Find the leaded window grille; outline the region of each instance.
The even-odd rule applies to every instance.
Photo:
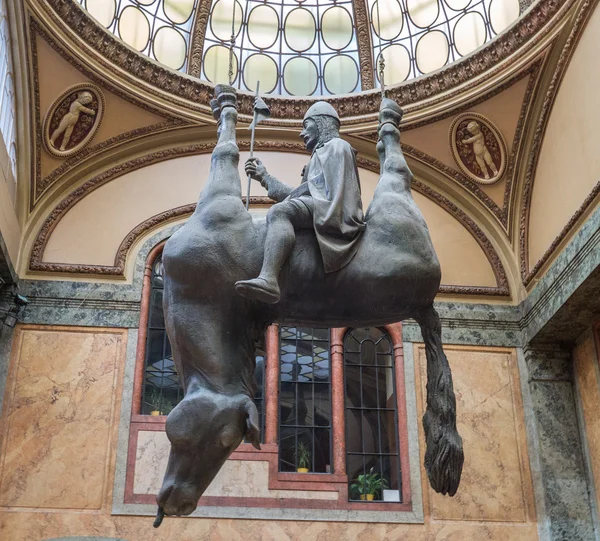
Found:
[[[365,328],[363,329],[351,329],[344,338],[344,364],[345,382],[347,471],[349,482],[349,500],[360,500],[370,493],[356,487],[360,484],[359,476],[375,476],[374,479],[382,479],[386,482],[374,490],[375,501],[401,502],[402,482],[400,463],[398,433],[398,419],[394,365],[394,355],[391,338],[384,330],[377,328]]]
[[[160,255],[154,262],[151,280],[150,303],[148,319],[146,348],[145,355],[145,367],[141,414],[168,415],[183,397],[183,392],[173,359],[171,347],[166,331],[163,312],[163,268],[162,259]]]
[[[373,55],[378,83],[380,78],[378,67],[381,53],[385,61],[384,80],[385,85],[393,85],[437,70],[472,52],[497,35],[519,17],[520,7],[518,0],[368,0],[373,43]]]
[[[280,472],[294,472],[303,467],[311,472],[322,473],[330,473],[332,461],[331,446],[331,385],[329,329],[319,329],[282,326],[280,330],[280,388],[279,411],[279,450]]]
[[[361,88],[357,31],[362,25],[369,25],[370,39],[360,41],[374,61],[375,81],[379,84],[378,59],[381,53],[385,60],[384,83],[391,86],[437,70],[472,52],[503,31],[517,19],[528,3],[517,0],[302,0],[213,0],[205,28],[195,23],[200,3],[211,0],[77,0],[99,23],[138,51],[176,70],[187,72],[195,32],[203,33],[202,52],[201,78],[214,83],[229,83],[229,49],[233,23],[235,41],[233,60],[233,86],[254,92],[257,80],[261,81],[261,93],[284,95],[328,95],[358,92]],[[355,13],[363,13],[366,4],[367,20],[357,20]],[[360,10],[355,8],[359,2],[364,4]]]
[[[352,0],[338,0],[334,2],[309,0],[298,2],[294,0],[275,0],[267,3],[259,0],[236,1],[236,13],[234,59],[234,85],[239,88],[254,91],[259,79],[262,92],[284,95],[322,95],[350,93],[360,87],[360,73]],[[205,37],[203,70],[204,78],[215,83],[228,83],[229,49],[233,15],[234,0],[216,0],[213,5]]]
[[[101,24],[133,48],[167,66],[176,70],[187,71],[188,52],[195,13],[199,0],[78,0],[81,5]]]

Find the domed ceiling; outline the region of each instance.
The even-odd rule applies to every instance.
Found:
[[[212,83],[228,82],[231,76],[234,87],[254,91],[259,80],[262,93],[289,96],[334,95],[351,93],[380,85],[378,70],[380,54],[385,62],[384,85],[395,85],[434,71],[472,52],[501,32],[520,16],[520,0],[275,0],[267,2],[256,0],[116,0],[77,0],[95,19],[133,48],[171,68],[196,75]],[[202,60],[198,74],[193,72],[190,59],[200,53]],[[234,55],[230,55],[232,29],[234,38]]]

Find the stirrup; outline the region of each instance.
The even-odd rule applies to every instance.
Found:
[[[275,304],[279,302],[280,298],[280,293],[278,285],[269,283],[268,281],[260,277],[254,279],[241,281],[236,282],[235,287],[236,292],[240,295],[253,300],[258,300],[267,304]]]

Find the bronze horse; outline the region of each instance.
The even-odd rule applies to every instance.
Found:
[[[257,276],[262,265],[266,220],[254,218],[244,208],[238,171],[239,155],[235,132],[237,117],[235,90],[218,85],[212,107],[219,121],[218,142],[213,152],[209,178],[191,218],[167,242],[163,251],[165,320],[176,366],[186,394],[168,417],[165,429],[172,446],[162,488],[158,496],[158,526],[164,515],[188,515],[195,510],[199,499],[236,446],[246,437],[259,449],[258,413],[253,403],[254,387],[255,346],[271,323],[277,321],[304,326],[335,327],[358,327],[382,325],[414,317],[419,322],[426,347],[427,367],[427,406],[423,421],[426,438],[425,467],[433,490],[453,496],[459,485],[463,462],[462,441],[456,429],[456,408],[450,368],[442,347],[440,321],[432,303],[440,285],[441,271],[425,222],[411,195],[412,174],[401,151],[399,125],[403,111],[391,100],[383,99],[380,112],[378,152],[381,165],[380,179],[365,217],[366,224],[356,255],[348,265],[333,273],[325,274],[314,232],[300,229],[292,255],[280,273],[281,301],[271,306],[238,296],[233,284]]]

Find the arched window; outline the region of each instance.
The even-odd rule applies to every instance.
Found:
[[[257,485],[251,489],[262,495],[259,504],[255,498],[242,503],[243,497],[231,495],[231,505],[267,506],[284,505],[282,498],[300,499],[293,504],[305,508],[333,507],[357,511],[410,511],[412,507],[409,475],[401,327],[338,329],[301,327],[274,324],[268,328],[262,349],[257,350],[255,376],[258,390],[254,399],[259,411],[262,449],[258,451],[246,441],[230,456],[231,464],[245,462],[240,472],[251,472]],[[164,460],[168,442],[164,434],[165,418],[183,397],[164,323],[162,245],[151,251],[145,268],[128,453],[127,488],[125,500],[129,503],[148,503],[159,488],[143,488],[134,481],[142,474],[143,464],[136,470],[138,458],[157,449],[164,450],[151,460]],[[224,497],[215,487],[202,504],[224,506]]]
[[[349,494],[351,500],[364,500],[366,494],[374,494],[375,501],[401,501],[402,481],[398,439],[398,418],[394,361],[394,353],[391,339],[385,331],[377,328],[349,329],[344,339],[344,361],[345,383],[347,471],[351,484]]]
[[[162,257],[158,256],[152,268],[149,315],[147,325],[147,336],[145,358],[144,380],[141,409],[141,414],[168,415],[173,408],[182,399],[182,390],[173,360],[170,343],[166,332],[162,306],[163,294],[163,272]]]
[[[279,447],[280,471],[307,471],[319,473],[328,473],[332,472],[331,441],[331,393],[329,329],[300,328],[284,326],[280,328],[280,393],[279,406],[280,410]]]

